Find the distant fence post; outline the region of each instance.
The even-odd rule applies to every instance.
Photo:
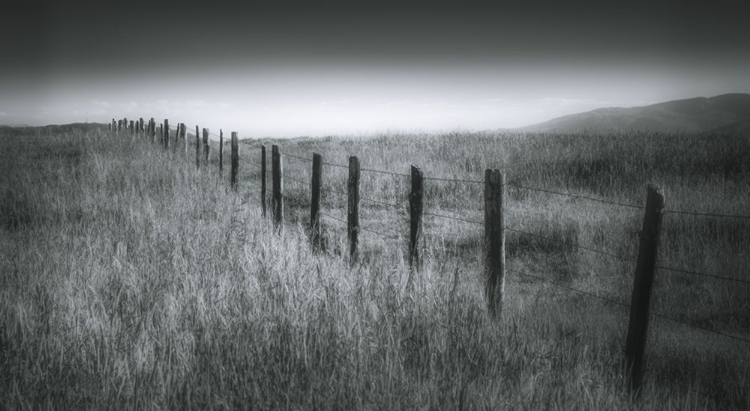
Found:
[[[132,120],[131,119],[129,124],[130,128],[130,132],[132,134],[130,135],[135,134],[135,130],[134,121]]]
[[[219,142],[219,176],[220,180],[223,174],[223,148],[224,144],[223,137],[223,131],[224,130],[220,129]]]
[[[203,128],[203,140],[204,162],[207,167],[208,166],[209,160],[209,131],[207,128]]]
[[[180,135],[180,130],[184,123],[178,123],[176,127],[175,133],[173,150],[176,152],[178,148],[178,146]]]
[[[639,395],[643,379],[643,360],[645,356],[649,318],[650,300],[651,295],[659,241],[664,197],[657,187],[649,185],[647,189],[647,195],[646,208],[641,232],[630,310],[630,318],[625,350],[626,363],[625,367],[626,379],[632,392]]]
[[[120,133],[122,128],[122,122],[121,120],[117,120],[117,132]]]
[[[199,128],[196,124],[196,135],[195,133],[196,139],[196,166],[198,170],[200,167],[200,137]]]
[[[180,133],[180,139],[187,141],[186,130],[186,126],[183,122],[182,124],[181,122],[179,131]],[[177,148],[177,146],[175,146],[175,151]]]
[[[164,127],[163,142],[165,149],[169,149],[169,124],[168,119],[164,119]]]
[[[261,149],[261,200],[262,216],[266,218],[266,193],[267,181],[266,150],[266,146],[262,144]]]
[[[272,202],[274,226],[280,230],[283,223],[283,181],[282,177],[283,169],[283,165],[278,145],[272,145]]]
[[[410,269],[419,269],[420,265],[420,260],[418,248],[418,241],[422,229],[423,207],[423,175],[420,169],[412,164],[411,169],[411,192],[409,197],[410,209],[410,230],[409,259]]]
[[[317,250],[320,244],[320,218],[319,214],[320,208],[320,193],[322,177],[322,156],[318,153],[313,153],[312,171],[311,190],[311,214],[310,225],[311,237],[313,248]]]
[[[495,318],[499,318],[502,312],[505,274],[505,232],[503,211],[504,203],[505,175],[498,170],[486,169],[485,174],[485,289],[490,314]]]
[[[348,194],[347,223],[347,230],[349,243],[350,259],[350,265],[357,261],[357,257],[359,226],[359,193],[360,171],[360,165],[357,156],[351,156],[349,159]]]
[[[232,189],[236,192],[238,190],[237,183],[239,160],[239,147],[238,143],[237,132],[231,132],[231,164],[230,181]]]
[[[140,118],[139,119],[138,130],[139,134],[144,134],[144,121],[142,117]]]

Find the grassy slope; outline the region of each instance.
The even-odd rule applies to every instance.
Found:
[[[54,404],[62,408],[132,407],[145,408],[384,408],[632,409],[633,405],[622,388],[620,359],[627,317],[625,310],[526,279],[513,273],[528,273],[627,302],[633,266],[575,250],[508,234],[509,275],[502,322],[487,317],[481,290],[481,226],[425,218],[424,268],[408,292],[403,239],[381,240],[363,232],[363,258],[352,269],[343,253],[345,231],[326,220],[329,254],[311,254],[304,231],[307,191],[287,180],[290,223],[279,237],[259,215],[256,171],[244,162],[240,194],[228,193],[212,174],[194,172],[194,162],[140,141],[82,132],[31,137],[4,136],[0,179],[0,271],[0,403],[10,409]],[[484,167],[507,167],[509,182],[588,194],[640,205],[647,179],[665,186],[668,207],[747,214],[749,173],[747,138],[616,136],[611,137],[450,135],[437,137],[387,136],[367,140],[287,141],[283,150],[299,154],[320,151],[326,161],[346,164],[346,155],[359,154],[363,167],[406,172],[410,163],[420,165],[428,176],[480,179]],[[747,408],[750,377],[747,346],[654,320],[649,349],[651,371],[639,409],[702,409],[707,406]],[[507,224],[551,237],[632,256],[641,212],[512,189]],[[662,264],[748,277],[748,224],[685,219],[672,215],[665,217]],[[702,325],[748,336],[748,288],[659,273],[653,309]],[[481,221],[482,185],[427,182],[427,210]],[[409,188],[406,178],[363,173],[362,195],[402,203]],[[362,226],[405,237],[406,211],[370,204],[363,210]],[[345,187],[346,170],[326,167],[324,185],[331,190]],[[702,389],[719,394],[717,399],[705,399],[666,381],[690,383],[700,377]],[[307,164],[286,158],[285,171],[307,182]],[[325,210],[340,217],[345,198],[326,194]],[[260,158],[252,143],[241,147],[243,159]]]

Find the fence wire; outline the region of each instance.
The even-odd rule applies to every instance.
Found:
[[[718,335],[738,341],[750,344],[750,340],[744,338],[729,334],[723,332],[700,326],[693,324],[659,313],[651,312],[650,314],[651,316],[667,320],[692,328],[704,331],[710,333]]]
[[[730,281],[745,284],[750,284],[750,281],[734,278],[721,276],[705,273],[692,271],[681,269],[669,267],[661,266],[656,266],[657,269],[673,272],[696,276],[701,277],[705,277],[717,279],[726,281]]]
[[[486,184],[484,183],[486,182],[477,180],[461,179],[437,178],[439,177],[425,177],[422,179],[427,180],[435,181],[450,182],[462,182],[474,184]]]
[[[521,276],[525,277],[532,278],[539,281],[544,284],[576,292],[596,299],[627,308],[630,308],[630,305],[616,300],[601,296],[600,295],[561,284],[549,281],[542,277],[537,276],[529,274],[507,270],[508,273],[514,273]]]
[[[602,199],[591,197],[568,193],[565,193],[552,190],[530,187],[514,183],[506,183],[506,185],[517,188],[532,191],[541,192],[574,198],[587,200],[607,204],[629,208],[645,210],[645,207],[629,204],[616,202],[609,200]]]
[[[713,213],[693,212],[676,210],[664,210],[662,214],[674,214],[690,216],[701,217],[713,217],[718,218],[737,219],[750,220],[750,216],[725,214]]]
[[[465,222],[482,226],[484,225],[482,222],[455,217],[439,214],[427,212],[423,212],[424,215],[427,215],[440,218],[453,220]]]
[[[577,245],[563,241],[554,239],[547,237],[508,227],[504,228],[507,231],[515,232],[520,234],[538,238],[551,242],[557,243],[580,249],[607,256],[624,261],[632,262],[636,262],[635,258],[631,257],[626,257],[604,251],[599,250],[591,248],[584,246]]]

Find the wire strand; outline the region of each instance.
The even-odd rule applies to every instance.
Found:
[[[728,218],[739,219],[745,219],[750,220],[750,216],[722,214],[714,213],[692,212],[676,210],[664,210],[662,214],[675,214],[691,216],[704,217]]]
[[[599,250],[591,248],[584,246],[577,245],[563,241],[557,240],[543,236],[512,228],[506,226],[505,230],[515,232],[521,234],[538,238],[551,242],[562,244],[568,246],[585,250],[595,253],[608,256],[625,261],[635,262],[635,259],[631,257],[625,257],[604,251]]]
[[[546,189],[536,188],[525,186],[520,185],[515,183],[507,183],[506,185],[517,188],[546,193],[570,197],[574,198],[587,200],[613,205],[630,208],[637,209],[645,209],[645,207],[638,206],[630,204],[621,203],[608,200],[574,194],[560,192]]]
[[[427,212],[423,212],[424,215],[427,215],[440,218],[448,219],[465,222],[474,224],[479,225],[483,225],[483,223],[477,221],[471,220],[455,217],[448,216],[434,213]]]
[[[721,276],[710,274],[698,272],[675,268],[662,266],[656,266],[657,270],[658,269],[685,274],[696,276],[713,278],[727,281],[731,281],[744,284],[750,284],[750,281],[740,279]]]
[[[526,277],[533,278],[545,284],[565,289],[576,292],[610,303],[625,307],[626,308],[630,308],[630,305],[622,302],[605,297],[603,297],[597,294],[585,291],[564,285],[546,280],[545,278],[523,273],[519,272],[514,272],[519,275]],[[510,273],[515,271],[508,270]]]
[[[308,162],[312,162],[313,161],[312,159],[308,159],[294,155],[286,153],[281,153],[282,156],[289,157],[304,161]]]
[[[696,325],[680,320],[674,318],[660,313],[651,312],[650,315],[655,317],[664,319],[696,329],[715,334],[746,343],[750,344],[750,340],[715,330],[700,326]]]
[[[440,181],[449,182],[462,182],[476,184],[486,184],[484,183],[486,182],[477,180],[461,179],[452,179],[433,177],[424,177],[424,180]]]
[[[360,171],[364,171],[369,172],[378,173],[391,175],[405,177],[410,177],[410,175],[401,173],[392,172],[380,170],[365,168],[360,168]]]
[[[348,169],[348,166],[332,163],[322,162],[323,165],[331,166],[333,167],[337,167],[341,168]]]

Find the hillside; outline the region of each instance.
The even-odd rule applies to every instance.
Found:
[[[537,132],[624,132],[637,131],[641,132],[682,133],[702,132],[730,125],[737,122],[750,121],[750,94],[734,93],[721,95],[709,98],[701,97],[670,101],[646,106],[626,108],[603,108],[587,112],[560,117],[541,123],[521,128],[520,131]]]

